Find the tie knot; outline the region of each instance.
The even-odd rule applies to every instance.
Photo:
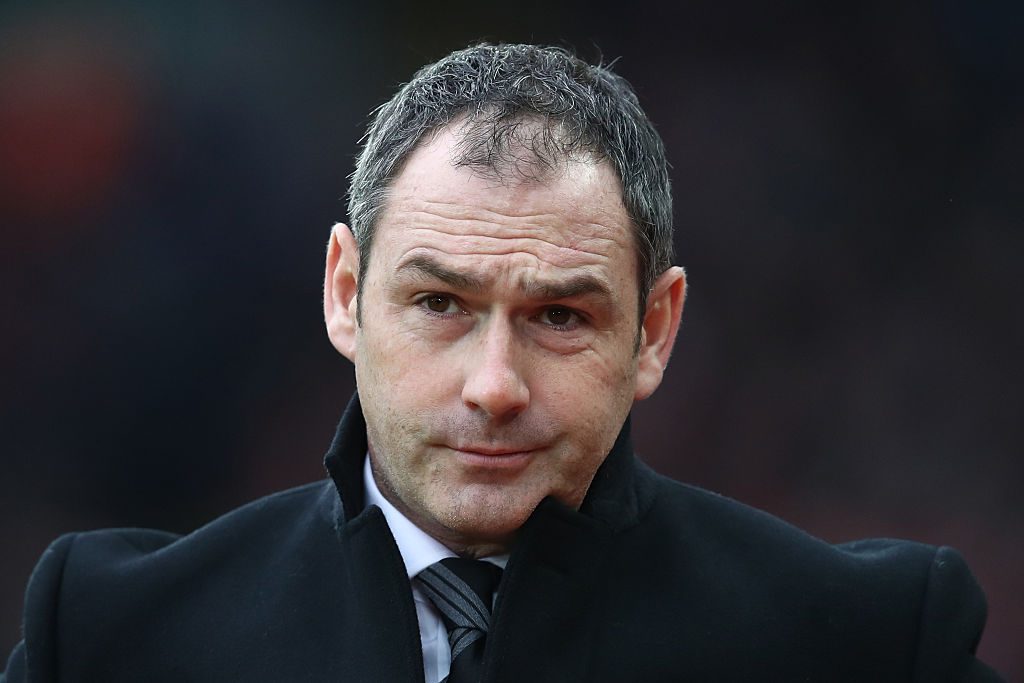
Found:
[[[448,569],[457,577],[470,587],[473,591],[487,606],[489,611],[492,600],[503,573],[502,569],[489,561],[452,557],[444,559],[437,563]]]
[[[419,574],[418,578],[427,596],[439,610],[447,627],[472,628],[486,632],[488,628],[493,594],[501,578],[502,570],[490,562],[453,557],[442,560],[428,567]]]

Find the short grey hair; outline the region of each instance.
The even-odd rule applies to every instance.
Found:
[[[348,216],[359,250],[360,273],[367,273],[374,232],[391,184],[401,170],[406,159],[423,139],[460,120],[455,164],[508,181],[513,176],[538,178],[561,161],[587,157],[610,160],[621,182],[623,204],[633,224],[637,253],[640,318],[642,322],[647,296],[657,277],[672,265],[672,203],[670,182],[663,142],[640,106],[630,83],[601,64],[591,65],[562,48],[519,44],[501,45],[479,44],[455,52],[422,69],[387,102],[374,111],[350,180]],[[359,295],[365,278],[359,277]]]

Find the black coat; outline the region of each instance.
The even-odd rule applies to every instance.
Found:
[[[578,512],[546,499],[522,529],[499,589],[487,647],[486,682],[661,681],[983,681],[999,679],[973,656],[985,619],[986,601],[957,551],[907,542],[872,540],[833,547],[773,517],[717,495],[663,478],[639,463],[632,454],[627,423]],[[28,681],[312,681],[423,682],[422,660],[414,605],[401,557],[378,507],[363,508],[361,468],[366,451],[365,425],[356,399],[343,418],[326,462],[333,480],[286,491],[249,504],[184,537],[139,529],[109,530],[63,536],[44,553],[27,590],[23,641],[12,654],[3,682]]]

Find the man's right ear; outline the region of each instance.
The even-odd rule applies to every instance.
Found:
[[[324,288],[324,317],[328,335],[331,342],[340,353],[351,361],[355,362],[356,344],[356,333],[358,326],[357,303],[359,255],[357,245],[350,229],[345,224],[337,223],[332,230],[328,245],[327,252]]]

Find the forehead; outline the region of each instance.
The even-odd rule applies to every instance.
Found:
[[[390,188],[389,196],[379,220],[373,253],[386,261],[386,267],[396,268],[404,260],[426,255],[463,261],[461,265],[492,273],[519,269],[516,279],[523,280],[523,268],[554,273],[560,270],[584,269],[598,271],[617,289],[636,277],[636,256],[632,226],[622,202],[621,185],[614,169],[607,161],[569,159],[537,176],[502,178],[452,163],[458,140],[450,130],[443,130],[412,153]]]

